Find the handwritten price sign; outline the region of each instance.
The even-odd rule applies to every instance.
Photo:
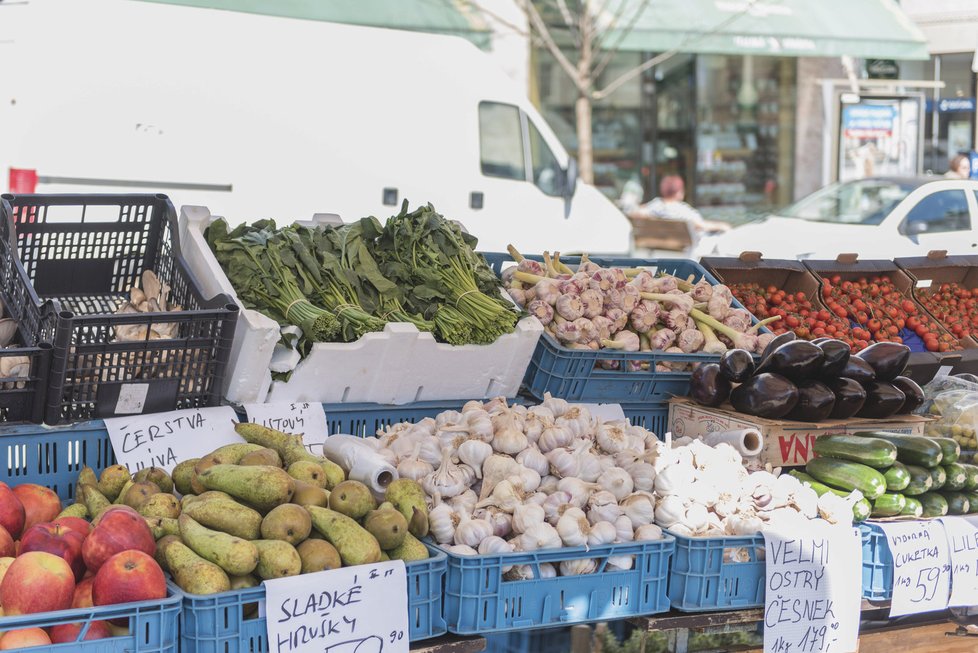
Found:
[[[890,613],[891,617],[946,609],[949,604],[952,568],[948,541],[944,526],[939,520],[906,522],[880,523],[893,558],[893,577],[894,583]]]
[[[321,403],[270,403],[268,404],[248,404],[244,406],[249,421],[286,433],[302,435],[305,448],[315,455],[322,455],[322,445],[329,433],[325,412]]]
[[[372,564],[264,581],[266,596],[265,612],[270,653],[300,653],[304,651],[323,651],[327,653],[407,653],[409,648],[406,569],[402,560]]]
[[[950,553],[952,572],[952,586],[949,607],[968,607],[978,605],[978,528],[976,519],[953,516],[941,518],[946,531]]]
[[[856,649],[860,612],[861,546],[858,533],[854,529],[830,525],[826,522],[814,521],[803,535],[764,532],[766,547],[766,586],[764,616],[764,653],[841,653]]]

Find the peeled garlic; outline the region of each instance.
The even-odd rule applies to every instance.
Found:
[[[543,506],[532,504],[525,504],[517,507],[513,512],[512,525],[513,533],[522,534],[534,524],[545,522],[545,512]]]
[[[461,461],[469,465],[475,472],[477,478],[482,478],[482,466],[485,460],[492,454],[493,450],[489,444],[480,440],[472,440],[464,441],[458,448],[458,456]]]

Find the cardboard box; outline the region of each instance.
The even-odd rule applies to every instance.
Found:
[[[675,438],[682,437],[701,438],[709,433],[745,429],[757,429],[761,434],[764,442],[760,457],[762,463],[769,463],[773,466],[803,466],[814,456],[813,445],[816,438],[823,435],[853,433],[860,431],[878,430],[913,435],[923,435],[925,424],[932,419],[916,415],[899,415],[882,421],[856,418],[845,420],[834,420],[815,423],[765,419],[736,412],[728,406],[716,408],[702,406],[685,397],[678,397],[669,401],[669,428]]]

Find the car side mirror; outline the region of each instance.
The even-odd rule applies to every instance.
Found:
[[[564,198],[569,201],[573,196],[575,192],[578,179],[578,165],[575,158],[569,156],[566,170],[564,171],[564,175],[562,193]]]
[[[927,222],[918,220],[919,221],[914,221],[908,222],[905,228],[906,234],[910,236],[918,235],[927,232],[928,228]]]

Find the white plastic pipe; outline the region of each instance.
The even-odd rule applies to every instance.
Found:
[[[759,455],[763,448],[763,438],[758,430],[754,429],[741,429],[728,431],[708,433],[702,438],[704,443],[709,445],[714,446],[720,443],[726,443],[732,446],[744,457],[751,457]]]
[[[328,437],[323,444],[323,455],[342,467],[348,479],[358,481],[369,487],[376,498],[382,500],[389,484],[398,478],[397,470],[385,459],[381,456],[362,438],[350,435],[336,434]]]

